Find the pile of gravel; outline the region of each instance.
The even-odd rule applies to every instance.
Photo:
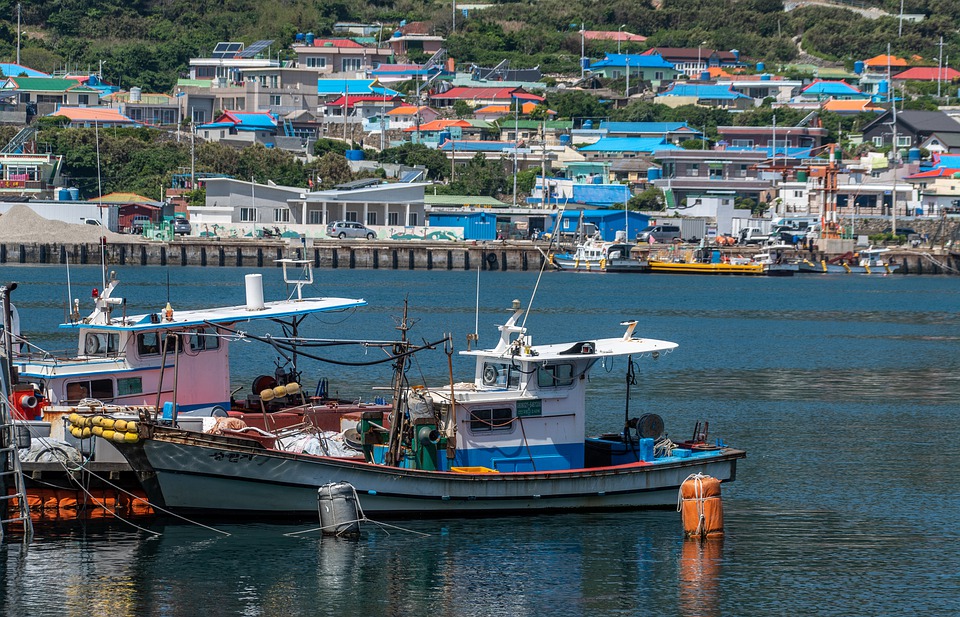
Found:
[[[108,243],[124,243],[137,242],[143,240],[139,236],[118,234],[101,227],[87,224],[74,224],[43,218],[26,205],[19,204],[14,206],[0,217],[0,243],[11,244],[98,244],[103,235]]]

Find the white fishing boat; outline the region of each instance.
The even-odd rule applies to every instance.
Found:
[[[33,385],[33,390],[14,401],[15,413],[22,419],[38,419],[46,407],[72,407],[91,398],[109,405],[157,406],[174,405],[181,415],[224,415],[232,409],[262,410],[259,396],[262,390],[300,380],[295,367],[270,367],[270,374],[254,382],[252,396],[242,400],[232,397],[229,369],[230,346],[225,342],[226,327],[253,320],[270,320],[285,324],[296,337],[297,326],[310,314],[354,309],[366,305],[365,300],[335,297],[303,298],[301,288],[313,281],[309,262],[281,259],[285,282],[296,290],[289,299],[264,303],[261,274],[247,275],[247,305],[188,310],[177,310],[175,299],[157,312],[127,316],[125,300],[117,295],[119,280],[112,271],[103,290],[93,290],[94,310],[84,318],[80,313],[80,300],[75,300],[68,321],[58,327],[77,333],[77,349],[54,353],[33,345],[21,338],[17,326],[10,328],[20,348],[12,357],[20,383]],[[269,406],[272,411],[280,404],[299,404],[302,396],[273,401]]]
[[[798,263],[800,273],[885,275],[895,273],[901,265],[886,257],[891,249],[884,247],[870,247],[856,253],[847,253],[831,259],[818,262],[813,262],[809,260],[804,260]]]
[[[635,250],[637,246],[622,242],[607,242],[591,239],[583,243],[578,244],[573,252],[557,253],[551,256],[552,263],[561,270],[572,271],[597,272],[641,272],[648,269],[646,260],[642,258],[640,252]]]
[[[762,251],[753,255],[751,259],[751,263],[760,264],[763,268],[764,273],[769,276],[792,276],[799,271],[799,265],[797,260],[794,255],[796,251],[795,246],[784,244],[765,246]]]
[[[476,362],[472,382],[445,385],[408,388],[403,368],[410,349],[406,342],[395,347],[394,407],[388,418],[381,412],[364,412],[352,439],[359,450],[357,457],[312,455],[280,449],[284,436],[241,429],[214,435],[178,429],[145,416],[139,423],[137,437],[117,446],[138,475],[152,503],[176,510],[225,515],[316,516],[318,487],[334,482],[349,482],[355,489],[364,512],[384,516],[436,516],[517,512],[676,507],[678,486],[692,473],[705,473],[726,482],[735,479],[737,461],[746,454],[696,431],[694,440],[676,445],[664,436],[662,419],[654,413],[631,419],[627,410],[621,431],[589,438],[585,436],[587,375],[595,364],[625,356],[629,383],[635,363],[641,359],[653,360],[676,349],[676,343],[635,336],[636,322],[628,322],[623,336],[535,346],[521,321],[525,313],[515,300],[512,315],[502,327],[496,348],[459,352]]]

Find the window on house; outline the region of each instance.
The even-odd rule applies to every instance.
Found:
[[[409,215],[409,226],[417,226],[418,224],[418,214],[415,212],[411,212]]]
[[[881,147],[884,145],[884,141],[883,136],[876,136],[872,138],[872,142],[875,147]]]
[[[700,173],[699,164],[690,164],[688,167],[688,175],[691,176],[699,176]]]
[[[395,226],[400,224],[400,214],[397,212],[389,212],[387,215],[387,224],[390,225]]]
[[[326,58],[320,57],[306,57],[306,66],[309,68],[326,68]]]
[[[277,88],[278,86],[279,81],[278,80],[278,76],[274,75],[270,75],[270,87],[273,88]]]
[[[746,177],[747,176],[748,166],[744,164],[741,164],[740,167],[739,171],[739,175],[742,177]]]
[[[275,208],[274,211],[274,222],[287,223],[290,221],[290,210],[287,208]]]
[[[342,61],[342,71],[346,72],[353,71],[359,71],[362,66],[362,59],[358,58],[344,58]]]
[[[754,145],[754,140],[750,139],[735,139],[731,140],[732,147],[752,148]]]
[[[898,136],[897,143],[898,147],[907,147],[911,145],[912,140],[910,136]]]
[[[798,199],[803,197],[803,191],[801,190],[796,190],[794,191],[793,192],[793,197]]]
[[[252,207],[241,207],[239,215],[240,215],[240,222],[256,222],[257,218],[256,209]]]
[[[654,80],[663,80],[665,77],[663,72],[661,71],[656,71],[654,74]]]
[[[281,105],[281,96],[279,95],[270,95],[269,98],[269,105],[275,107],[277,107]]]
[[[322,216],[323,212],[320,210],[309,210],[308,213],[308,224],[318,225],[323,223]]]
[[[78,104],[81,105],[87,105],[89,101],[89,95],[83,94],[82,95],[78,95]]]
[[[359,222],[359,217],[358,212],[354,211],[347,211],[345,216],[345,220],[349,222]]]
[[[366,225],[378,225],[377,218],[377,212],[367,212],[367,218]]]

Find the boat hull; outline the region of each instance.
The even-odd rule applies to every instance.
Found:
[[[649,265],[650,272],[662,273],[706,274],[723,275],[761,275],[765,274],[763,265],[759,264],[702,263],[671,262],[650,260]]]
[[[804,261],[798,264],[800,273],[827,274],[850,274],[883,275],[895,273],[899,268],[899,264],[887,265],[875,265],[871,266],[813,263],[808,261]]]
[[[236,516],[315,516],[317,511],[317,489],[326,483],[346,481],[355,487],[364,512],[380,516],[425,517],[457,514],[496,515],[512,512],[653,508],[675,506],[680,484],[692,473],[705,473],[727,482],[735,479],[736,461],[746,455],[741,450],[723,449],[702,457],[566,471],[519,473],[458,473],[421,471],[369,464],[360,460],[295,454],[262,448],[259,444],[243,444],[244,440],[159,428],[149,438],[120,447],[138,474],[152,503],[174,510]]]

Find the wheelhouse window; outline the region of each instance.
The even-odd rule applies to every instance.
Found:
[[[562,387],[571,386],[574,382],[574,368],[572,364],[557,364],[555,365],[548,365],[539,367],[538,372],[538,386],[541,388]]]
[[[512,429],[513,425],[513,413],[511,408],[495,408],[491,409],[470,410],[470,428],[472,432],[508,431]]]
[[[204,351],[216,350],[220,348],[220,341],[219,336],[214,329],[201,329],[192,333],[189,338],[189,348],[191,353],[196,353]]]
[[[148,332],[137,335],[137,349],[140,356],[162,355],[163,350],[163,339],[159,332]],[[170,333],[166,335],[167,353],[169,355],[177,352],[177,334]],[[183,352],[183,345],[181,344],[178,349]]]
[[[116,355],[119,350],[119,333],[87,332],[84,338],[84,352],[86,356],[103,356]]]
[[[519,368],[506,363],[485,362],[482,370],[481,381],[484,386],[489,386],[513,389],[518,389],[520,385],[520,377],[521,373]]]
[[[114,389],[112,380],[108,379],[99,379],[95,380],[80,380],[66,383],[66,394],[68,403],[75,403],[87,398],[92,398],[107,402],[113,400],[114,396]]]

